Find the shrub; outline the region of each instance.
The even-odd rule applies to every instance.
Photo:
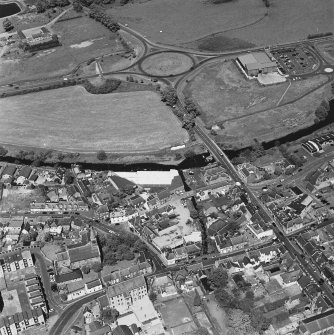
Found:
[[[99,150],[101,151],[98,151],[97,155],[97,159],[102,161],[107,159],[107,155],[105,151],[103,150]]]

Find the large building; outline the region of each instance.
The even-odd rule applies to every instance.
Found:
[[[334,309],[325,312],[308,318],[301,321],[299,328],[299,334],[306,335],[334,334]]]
[[[265,74],[277,71],[277,64],[273,59],[275,58],[270,58],[266,52],[255,52],[239,56],[237,59],[238,64],[241,66],[248,76],[256,76],[261,73]]]
[[[133,278],[108,287],[107,294],[111,307],[117,309],[121,315],[122,314],[128,312],[130,307],[135,303],[148,296],[146,283],[145,279],[143,275]]]

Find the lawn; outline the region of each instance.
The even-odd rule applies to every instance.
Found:
[[[319,42],[315,44],[317,48],[319,51],[323,56],[330,64],[334,65],[334,40],[329,40],[325,41]]]
[[[142,70],[151,75],[156,76],[161,76],[176,75],[185,72],[189,70],[193,64],[193,60],[188,56],[181,53],[171,52],[164,52],[160,53],[154,54],[143,60],[141,64]]]
[[[297,40],[306,38],[308,34],[320,32],[332,31],[332,0],[324,0],[314,7],[314,0],[294,0],[292,5],[290,0],[270,0],[269,16],[265,16],[266,10],[263,1],[255,0],[237,0],[221,4],[210,4],[209,1],[197,0],[152,0],[141,4],[137,3],[127,6],[111,9],[110,12],[122,23],[126,23],[132,28],[138,31],[153,41],[170,44],[180,44],[200,39],[213,33],[225,32],[224,37],[237,38],[243,41],[259,45],[264,45]]]
[[[182,129],[177,119],[167,106],[162,103],[158,94],[151,91],[117,93],[102,95],[92,95],[86,92],[84,88],[77,86],[6,98],[1,100],[0,116],[2,120],[0,128],[0,142],[9,144],[56,149],[64,151],[85,152],[95,152],[102,149],[108,152],[121,152],[148,151],[157,150],[186,142],[188,138],[186,131]]]
[[[219,121],[224,121],[237,119],[256,112],[275,107],[279,103],[287,102],[326,82],[327,76],[316,76],[306,80],[293,82],[284,96],[282,100],[281,99],[289,84],[288,82],[269,86],[262,86],[255,80],[247,80],[237,67],[233,61],[221,61],[211,63],[203,67],[197,72],[191,76],[191,80],[185,89],[185,94],[191,95],[202,108],[203,112],[202,118],[205,123],[211,125]]]
[[[22,311],[19,299],[18,293],[15,289],[10,291],[6,290],[5,290],[1,292],[3,303],[4,301],[4,307],[1,313],[3,317],[4,316],[9,316],[13,315]]]
[[[52,30],[59,36],[62,45],[61,46],[39,52],[32,56],[20,57],[15,59],[1,58],[0,63],[0,72],[2,75],[0,79],[0,84],[5,84],[20,80],[45,78],[65,75],[69,73],[79,64],[92,58],[118,51],[122,51],[123,47],[117,38],[117,35],[112,33],[106,28],[99,23],[87,17],[76,18],[76,19],[58,22],[52,26]]]

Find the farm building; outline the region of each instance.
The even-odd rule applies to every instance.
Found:
[[[25,48],[25,49],[29,50],[38,49],[45,49],[60,45],[59,44],[59,40],[56,34],[52,34],[46,27],[41,27],[43,28],[29,29],[28,29],[24,31],[18,30],[17,33],[20,38],[22,41]]]
[[[271,59],[266,52],[255,52],[239,56],[237,59],[237,61],[249,76],[256,76],[261,73],[269,73],[277,71],[277,66],[276,62]]]

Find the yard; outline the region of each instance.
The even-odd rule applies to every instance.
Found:
[[[178,327],[182,326],[182,330],[185,332],[189,332],[197,328],[194,323],[193,319],[188,309],[188,308],[183,299],[179,297],[175,299],[166,301],[163,304],[159,309],[161,315],[164,323],[168,328],[175,329],[176,327],[178,334],[179,332]]]
[[[38,191],[34,190],[30,190],[19,187],[20,188],[4,189],[3,194],[2,200],[0,202],[0,212],[18,211],[22,211],[26,210],[30,208],[30,203],[34,200],[44,200],[44,198],[39,195]]]
[[[186,131],[182,129],[176,117],[160,100],[159,95],[151,91],[115,93],[102,95],[94,95],[87,93],[85,89],[80,86],[76,86],[11,97],[2,99],[1,104],[0,116],[2,120],[0,128],[0,142],[21,146],[29,146],[35,148],[46,148],[76,152],[95,152],[102,149],[108,152],[141,152],[158,150],[186,142],[188,138]]]
[[[268,45],[282,42],[295,41],[305,37],[309,34],[320,32],[327,32],[332,30],[332,0],[322,0],[320,5],[314,6],[314,0],[295,0],[292,7],[290,0],[271,0],[267,16],[265,16],[267,10],[262,1],[254,0],[240,0],[214,5],[202,0],[153,0],[142,3],[136,3],[130,6],[114,8],[109,11],[122,23],[128,24],[130,28],[137,30],[152,41],[171,44],[180,44],[200,39],[206,36],[216,33],[223,33],[218,37],[239,38],[240,42],[261,45]]]
[[[99,23],[87,17],[82,17],[71,20],[56,22],[52,27],[53,32],[59,36],[61,46],[38,52],[34,55],[29,56],[9,57],[0,59],[0,72],[2,75],[0,79],[0,84],[5,84],[19,80],[36,79],[67,75],[78,65],[82,62],[88,61],[89,59],[118,51],[122,51],[123,47],[119,41],[116,34],[112,33],[106,28]]]
[[[212,125],[220,121],[234,120],[268,109],[276,107],[277,104],[285,103],[302,95],[322,84],[327,81],[327,77],[321,75],[312,77],[306,80],[297,81],[291,82],[291,85],[287,82],[275,85],[267,86],[262,86],[255,80],[247,80],[233,61],[226,61],[218,60],[200,68],[196,73],[191,75],[189,83],[184,90],[186,95],[192,95],[193,97],[202,108],[203,112],[201,117],[206,124]]]

